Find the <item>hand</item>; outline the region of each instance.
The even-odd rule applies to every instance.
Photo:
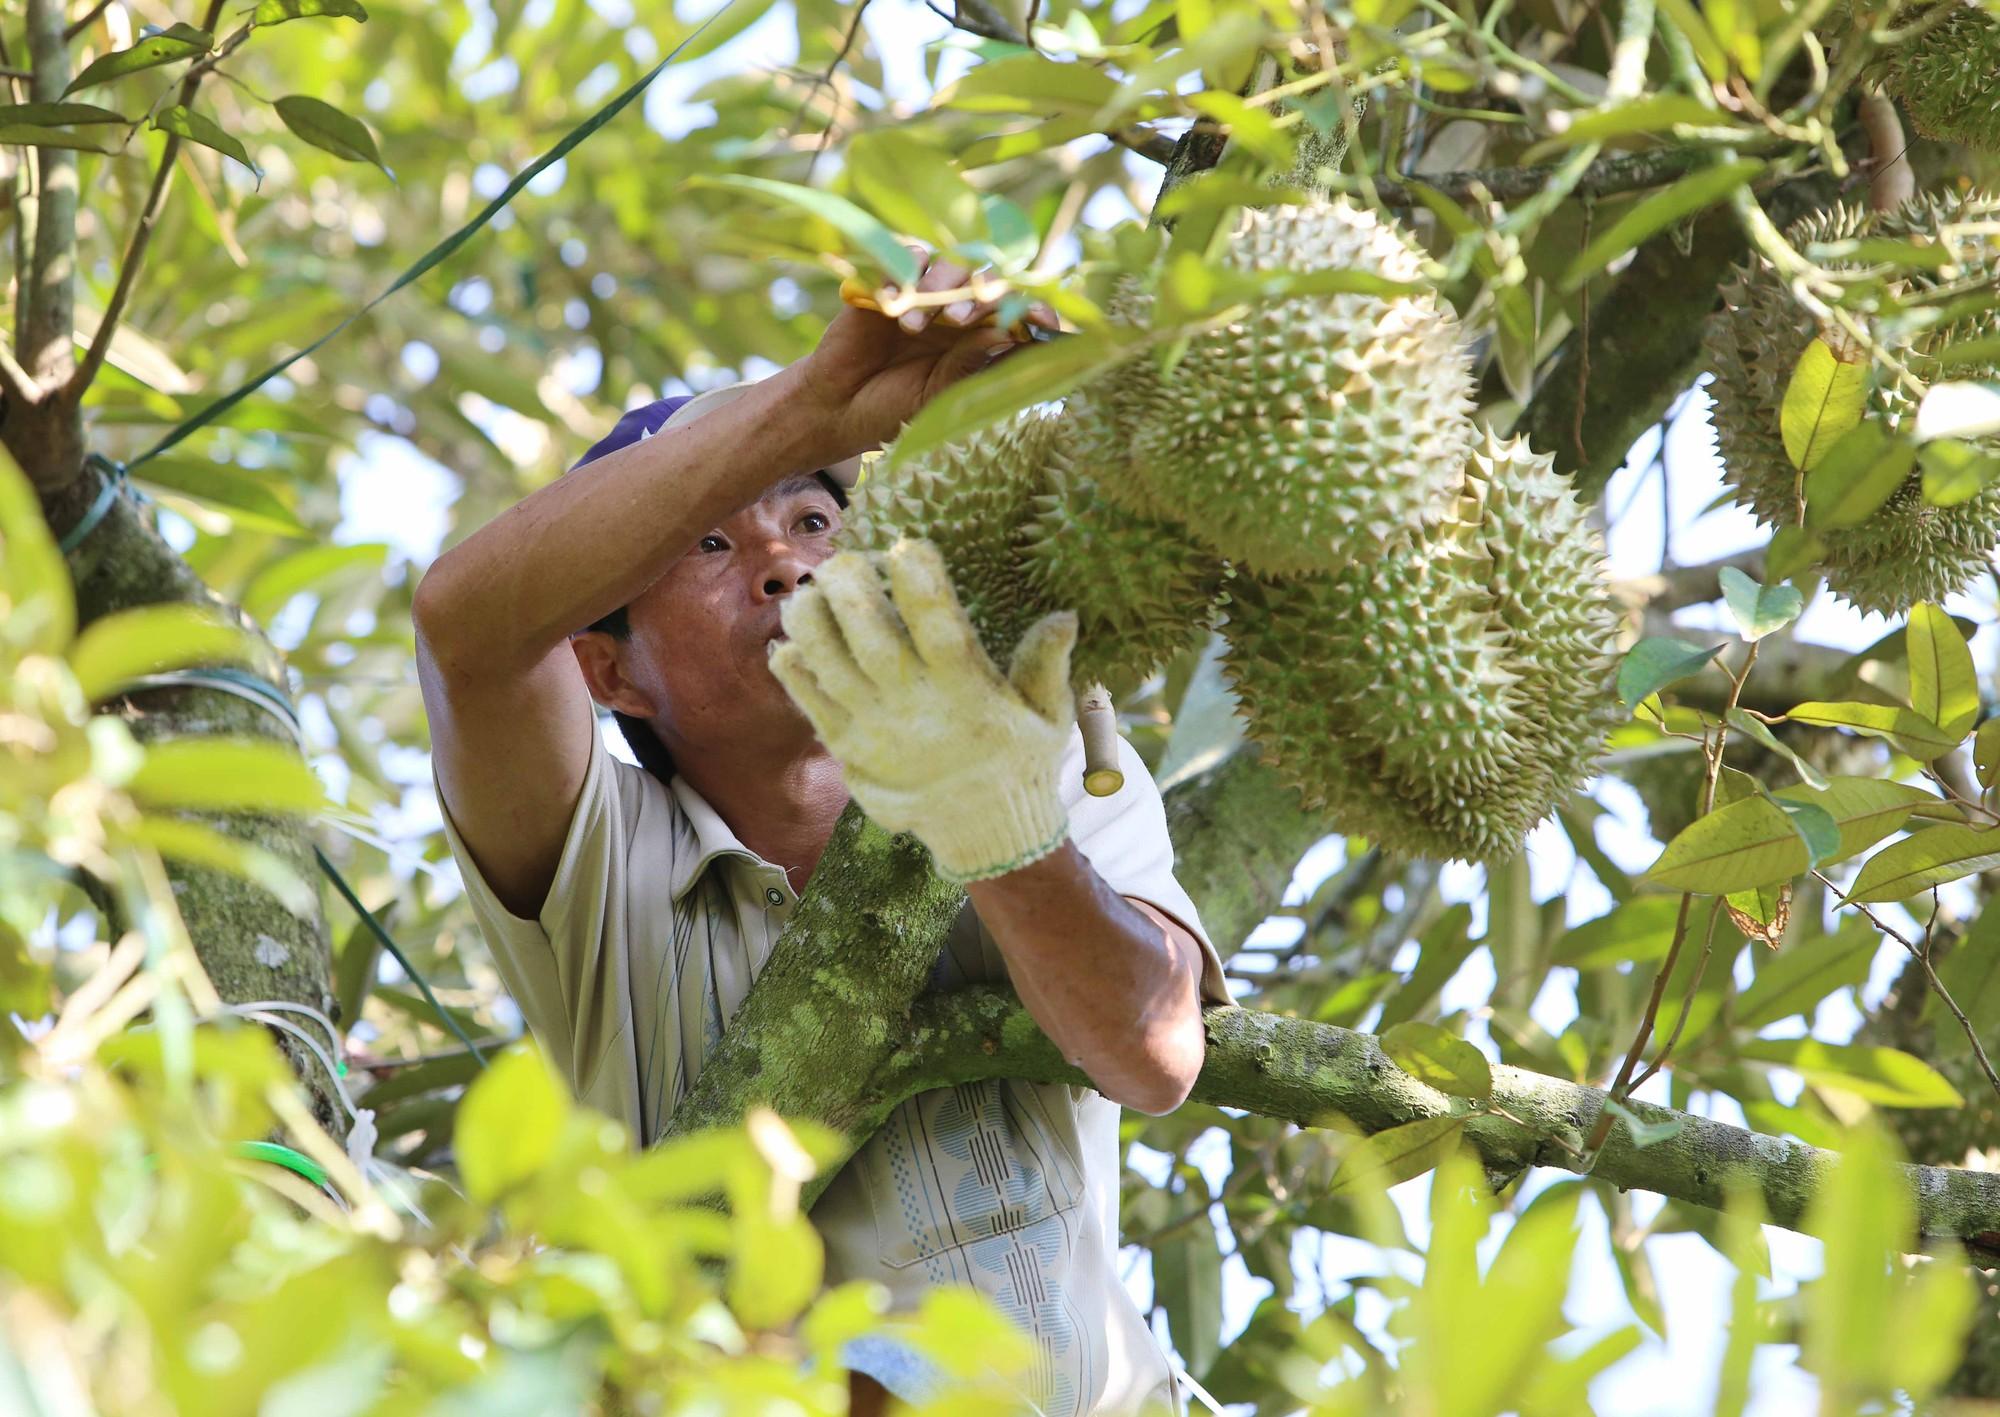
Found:
[[[825,411],[840,458],[879,447],[891,441],[928,401],[945,388],[1030,340],[982,323],[997,307],[999,300],[976,301],[966,298],[947,305],[912,308],[894,320],[878,312],[845,305],[825,329],[815,350],[795,366],[806,395]],[[923,270],[913,289],[923,292],[957,289],[970,283],[971,269],[931,257],[921,246],[909,246]],[[1045,304],[1035,304],[1024,318],[1050,330],[1061,328],[1055,312]]]
[[[781,615],[787,639],[772,644],[769,667],[811,722],[821,742],[842,765],[849,792],[885,830],[913,832],[930,849],[941,874],[958,883],[1001,875],[1046,856],[1068,839],[1068,821],[1056,779],[1075,713],[1068,664],[1076,636],[1076,616],[1066,611],[1043,617],[1023,635],[1004,677],[986,654],[951,585],[942,557],[931,543],[904,540],[883,556],[843,551],[820,564],[811,583],[788,598]]]

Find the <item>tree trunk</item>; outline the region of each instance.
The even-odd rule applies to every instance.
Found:
[[[171,860],[166,863],[170,883],[199,958],[223,1000],[236,1004],[268,999],[305,1004],[335,1016],[329,932],[317,899],[309,917],[295,915],[268,892],[233,874]],[[80,626],[112,613],[148,604],[186,602],[223,612],[252,632],[257,627],[205,585],[158,533],[137,496],[121,486],[104,517],[69,557]],[[264,708],[238,695],[203,687],[170,687],[139,690],[106,707],[123,718],[141,743],[194,735],[265,739],[288,746],[297,744],[285,724]],[[316,880],[311,821],[304,818],[233,813],[204,815],[205,825],[275,853],[307,884]],[[76,525],[104,485],[104,474],[87,466],[44,500],[45,515],[59,534]],[[313,1096],[316,1115],[338,1136],[345,1134],[345,1116],[335,1102],[332,1082],[307,1051],[282,1034],[277,1039]],[[288,696],[280,653],[259,637],[267,655],[252,671]]]

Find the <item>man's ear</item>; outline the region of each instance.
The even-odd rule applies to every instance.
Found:
[[[625,674],[624,643],[608,632],[591,629],[571,636],[571,646],[592,698],[602,706],[635,718],[651,719],[658,709],[649,695]]]

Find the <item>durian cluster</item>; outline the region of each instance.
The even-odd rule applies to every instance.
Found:
[[[1823,331],[1768,262],[1758,257],[1723,286],[1725,306],[1708,324],[1706,340],[1714,425],[1728,483],[1740,503],[1773,529],[1796,524],[1802,475],[1786,454],[1780,428],[1784,396],[1800,356]],[[1918,602],[1940,602],[1984,572],[2000,539],[2000,486],[1951,507],[1932,506],[1922,496],[1921,474],[1916,472],[1862,525],[1823,531],[1821,565],[1828,588],[1861,610],[1900,615]],[[2000,198],[1976,193],[1921,197],[1888,214],[1843,205],[1802,219],[1786,233],[1794,248],[1859,236],[1880,236],[1944,246],[1953,253],[1950,287],[1974,293],[2000,284]],[[1982,309],[1899,342],[1896,354],[1919,379],[1938,377],[1937,351],[2000,334],[2000,311]],[[1868,416],[1893,431],[1915,415],[1913,402],[1896,380],[1880,379],[1871,391]],[[1954,368],[1946,378],[2000,378],[2000,361]],[[1936,288],[1943,276],[1918,270],[1907,277],[1912,289]]]
[[[1232,325],[1197,336],[1168,373],[1142,355],[1072,395],[1059,418],[1029,412],[862,484],[842,537],[875,550],[905,535],[936,541],[989,651],[1002,659],[1025,626],[1050,608],[1079,613],[1078,685],[1152,668],[1222,616],[1228,674],[1265,759],[1337,827],[1403,853],[1477,860],[1504,858],[1587,774],[1617,713],[1612,692],[1618,619],[1603,585],[1598,542],[1568,484],[1522,440],[1497,440],[1473,423],[1470,357],[1454,317],[1428,289],[1423,294],[1299,296],[1261,304]],[[1246,211],[1223,262],[1239,271],[1349,269],[1417,282],[1423,262],[1401,234],[1362,209],[1337,201]],[[1132,279],[1110,301],[1113,317],[1143,326],[1150,315],[1142,283]]]
[[[1927,137],[1962,144],[1988,153],[2000,153],[2000,17],[1964,0],[1934,0],[1950,8],[1950,15],[1932,28],[1890,51],[1889,81],[1917,130]],[[1928,10],[1912,13],[1906,23],[1916,24],[1928,16]]]

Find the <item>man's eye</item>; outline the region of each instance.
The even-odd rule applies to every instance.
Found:
[[[831,519],[822,512],[814,511],[806,514],[801,520],[801,524],[810,530],[817,531],[830,529],[832,525]]]
[[[698,544],[700,549],[704,551],[721,551],[726,549],[726,544],[720,536],[711,534],[702,538]]]

